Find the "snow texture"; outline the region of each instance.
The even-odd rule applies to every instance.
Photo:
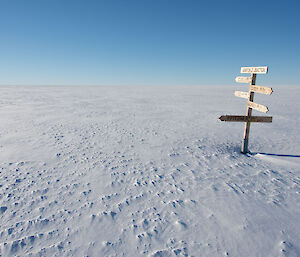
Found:
[[[300,256],[300,114],[299,109],[300,87],[277,87],[271,96],[255,94],[255,102],[268,106],[273,117],[273,124],[251,124],[249,147],[251,154],[243,155],[240,151],[244,123],[222,123],[217,117],[226,114],[244,115],[246,108],[246,100],[234,97],[233,91],[246,86],[179,87],[0,87],[0,256],[7,256],[230,256]],[[262,115],[254,111],[254,115]]]

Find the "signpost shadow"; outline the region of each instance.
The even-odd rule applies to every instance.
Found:
[[[255,152],[250,153],[253,155],[259,154],[271,156],[286,157],[291,157],[300,158],[300,155],[284,154],[275,154],[271,153]]]

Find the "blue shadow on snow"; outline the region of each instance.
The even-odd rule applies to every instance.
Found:
[[[265,153],[260,152],[256,152],[254,153],[250,153],[254,155],[257,154],[259,154],[271,156],[286,157],[293,157],[300,158],[300,155],[293,155],[279,154]]]

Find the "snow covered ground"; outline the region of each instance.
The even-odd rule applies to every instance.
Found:
[[[243,123],[225,123],[218,120],[219,116],[225,114],[244,115],[246,108],[246,100],[234,97],[233,92],[246,87],[237,84],[232,86],[164,87],[0,87],[0,256],[7,256],[226,256],[300,256],[300,114],[299,109],[300,87],[274,87],[274,93],[270,96],[255,94],[255,102],[269,106],[273,124],[251,124],[249,148],[253,154],[244,155],[240,153]],[[255,115],[262,115],[254,111]]]

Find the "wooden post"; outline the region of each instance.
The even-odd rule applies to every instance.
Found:
[[[250,129],[250,123],[248,120],[245,124],[244,134],[243,139],[242,145],[241,152],[245,154],[248,153],[248,145]],[[254,92],[251,91],[251,86],[255,85],[256,81],[256,74],[252,73],[251,76],[251,80],[249,88],[249,97],[248,101],[253,102],[254,98]],[[252,114],[252,108],[251,108],[247,106],[246,116],[247,116],[249,120]]]

